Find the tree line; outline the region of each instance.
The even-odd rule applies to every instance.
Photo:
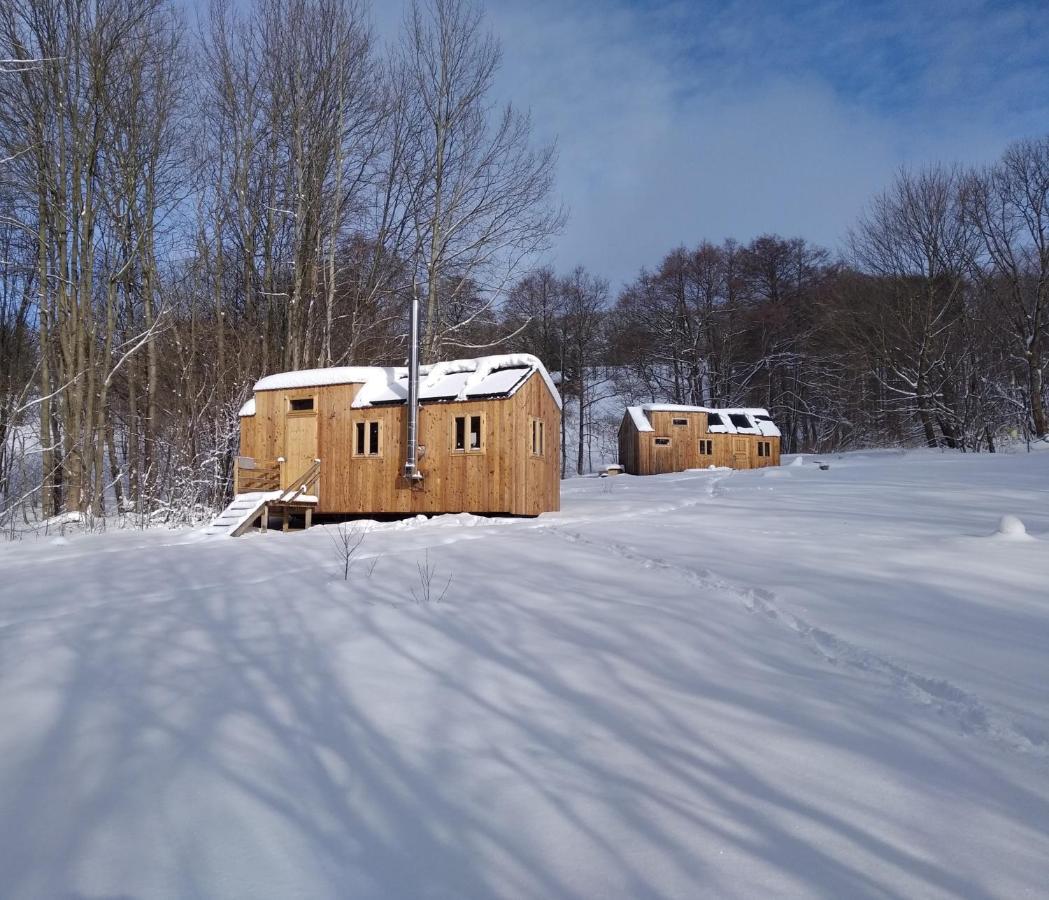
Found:
[[[194,19],[174,0],[11,0],[0,6],[0,528],[65,513],[87,518],[119,513],[145,523],[200,517],[226,500],[237,439],[237,411],[256,378],[271,371],[333,365],[402,364],[410,299],[422,304],[422,360],[522,350],[535,353],[560,374],[566,404],[564,472],[584,472],[616,423],[622,399],[768,407],[783,429],[785,450],[821,450],[889,443],[993,450],[1002,439],[1045,437],[1049,285],[1049,139],[1014,143],[996,164],[974,172],[943,166],[902,174],[860,217],[839,258],[804,240],[772,236],[679,248],[615,293],[596,272],[534,269],[566,218],[554,195],[555,147],[536,144],[528,115],[492,100],[501,51],[472,0],[424,0],[410,4],[396,39],[384,46],[373,33],[365,0],[210,0]]]
[[[611,453],[624,399],[722,407],[766,406],[783,431],[783,452],[820,452],[877,445],[941,447],[994,453],[1002,442],[1029,442],[1047,439],[1045,368],[1049,359],[1049,138],[1015,142],[994,165],[968,170],[943,164],[898,173],[891,185],[867,204],[837,257],[805,240],[765,235],[744,244],[731,240],[673,249],[652,269],[643,270],[612,299],[607,284],[580,271],[560,280],[548,270],[529,276],[512,290],[505,308],[504,331],[520,328],[512,343],[551,360],[566,374],[565,391],[576,428],[564,461],[566,470],[584,471],[597,442],[599,456]]]

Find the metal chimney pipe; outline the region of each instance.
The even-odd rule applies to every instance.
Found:
[[[404,468],[404,477],[414,483],[422,480],[422,474],[418,468],[418,421],[419,403],[418,399],[419,379],[419,307],[418,286],[413,285],[410,319],[408,369],[407,426],[406,457]]]

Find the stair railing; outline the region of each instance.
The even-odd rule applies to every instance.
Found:
[[[299,477],[293,480],[290,487],[286,490],[273,502],[278,504],[293,502],[299,497],[306,494],[319,480],[321,465],[321,459],[315,459],[308,469]]]
[[[235,461],[234,474],[234,494],[238,494],[250,492],[276,490],[280,489],[280,469],[278,461],[267,462],[254,459],[250,457],[237,457]]]

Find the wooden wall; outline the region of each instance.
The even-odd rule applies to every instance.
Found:
[[[620,462],[628,473],[640,475],[659,474],[713,466],[746,469],[780,465],[780,438],[750,435],[710,434],[707,430],[707,414],[703,412],[671,412],[655,411],[646,414],[653,428],[653,432],[638,432],[629,414],[625,414],[619,433]],[[712,455],[699,455],[699,439],[712,441]],[[771,451],[770,457],[758,457],[758,446],[760,441],[769,442]],[[670,445],[656,444],[656,438],[670,438]],[[685,425],[673,425],[674,418],[687,420]]]
[[[640,458],[640,444],[639,435],[634,425],[630,415],[626,412],[620,426],[618,435],[619,455],[619,463],[623,466],[626,473],[636,475],[641,473],[642,462]]]
[[[511,398],[421,405],[419,417],[420,470],[425,474],[421,485],[412,489],[402,476],[405,451],[407,409],[403,404],[356,409],[351,406],[360,384],[257,392],[255,425],[241,431],[241,454],[269,460],[286,455],[289,400],[314,396],[317,421],[317,457],[321,459],[318,514],[381,514],[462,512],[534,515],[559,508],[559,456],[560,410],[540,376],[533,374]],[[453,418],[476,414],[484,416],[484,451],[479,453],[453,453]],[[376,457],[354,456],[355,429],[357,422],[381,422],[381,453]],[[546,452],[542,460],[530,456],[530,418],[545,420]]]
[[[515,464],[526,477],[512,479],[514,493],[513,502],[515,514],[534,515],[560,509],[560,450],[561,410],[540,376],[534,374],[513,397],[516,421],[512,445],[519,456]],[[542,457],[533,456],[531,452],[531,419],[539,419],[545,423],[545,445]]]
[[[239,455],[255,458],[260,454],[256,453],[257,446],[255,416],[241,416],[239,420],[240,436]]]

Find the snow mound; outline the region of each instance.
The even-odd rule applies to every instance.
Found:
[[[1011,514],[1005,514],[1001,518],[997,531],[994,536],[1001,539],[1020,541],[1026,541],[1035,540],[1032,536],[1028,534],[1026,527],[1020,518]]]
[[[799,467],[804,465],[804,460],[803,456],[799,454],[789,465],[792,467]]]

